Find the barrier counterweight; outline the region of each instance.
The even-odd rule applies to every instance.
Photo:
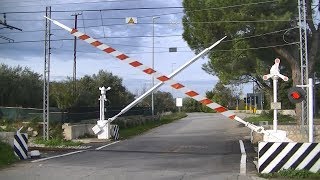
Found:
[[[18,134],[14,135],[14,151],[15,155],[19,157],[19,159],[27,159],[28,157],[28,138],[26,133],[22,133],[18,132],[16,133]]]
[[[277,172],[284,169],[307,170],[313,172],[319,172],[320,168],[320,143],[306,143],[284,142],[260,142],[258,146],[258,169],[259,173],[270,173]]]

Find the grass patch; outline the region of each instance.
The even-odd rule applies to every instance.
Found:
[[[149,130],[162,125],[165,124],[167,124],[179,119],[183,118],[187,116],[186,113],[172,113],[174,114],[167,115],[160,118],[160,120],[146,123],[146,124],[141,125],[133,127],[125,128],[120,130],[120,138],[122,139],[126,139],[131,137],[137,135],[141,134]]]
[[[303,170],[295,170],[289,169],[287,170],[283,170],[276,173],[263,174],[259,174],[260,177],[264,178],[268,178],[268,179],[272,178],[289,179],[287,178],[294,179],[320,179],[320,173],[313,173],[309,171]]]
[[[258,116],[253,116],[245,118],[245,120],[252,123],[257,124],[260,122],[258,121],[268,121],[269,123],[269,124],[273,122],[273,112],[268,112],[270,113],[264,113]],[[296,120],[292,117],[288,115],[284,115],[278,114],[277,118],[278,120],[278,124],[295,124],[296,122]]]
[[[0,141],[0,168],[4,167],[13,163],[17,161],[19,159],[14,155],[13,148],[8,144]]]
[[[47,140],[42,140],[44,139],[37,138],[35,141],[36,144],[42,144],[48,147],[56,147],[61,146],[65,147],[72,146],[78,146],[82,144],[82,142],[75,142],[70,140],[66,140],[59,138],[55,138]]]

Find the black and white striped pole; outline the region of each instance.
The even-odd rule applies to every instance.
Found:
[[[21,127],[16,133],[16,135],[14,135],[14,154],[22,160],[27,159],[28,159],[28,138],[26,133],[20,133],[20,132],[23,127]]]
[[[112,136],[114,140],[119,140],[119,126],[117,125],[111,125],[111,136]]]

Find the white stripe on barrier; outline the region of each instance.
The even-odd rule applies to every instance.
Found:
[[[22,143],[25,148],[28,149],[27,146],[28,148],[27,144],[28,143],[24,141],[24,138],[23,138],[21,133],[18,133],[16,134]]]
[[[285,164],[283,167],[285,169],[289,169],[292,165],[297,159],[297,158],[301,156],[311,144],[304,143],[294,154]]]
[[[278,143],[274,143],[264,154],[263,156],[259,158],[259,167],[265,162],[270,155],[271,154],[282,144]]]
[[[258,145],[258,151],[259,153],[262,148],[263,150],[263,147],[268,143],[266,142],[260,142]]]
[[[14,154],[20,158],[18,159],[27,159],[28,157],[28,153],[27,155],[28,149],[27,140],[28,138],[26,134],[21,134],[20,131],[22,128],[20,128],[17,132],[15,136],[14,134]],[[15,151],[17,150],[18,152]],[[26,141],[25,140],[26,138]]]
[[[268,164],[270,165],[266,167],[264,171],[265,172],[270,172],[277,164],[278,166],[278,164],[290,151],[297,143],[289,143],[277,156],[273,159],[271,163]]]
[[[311,172],[317,172],[319,170],[320,164],[320,160],[319,158],[316,162],[310,169]]]
[[[259,145],[259,152],[258,167],[259,173],[273,173],[285,169],[303,170],[307,170],[313,172],[319,172],[320,168],[320,157],[319,159],[320,151],[320,143],[302,143],[280,142],[260,142]],[[279,144],[278,148],[275,148],[274,144]],[[261,148],[262,147],[263,144],[265,148]]]
[[[22,159],[27,159],[27,153],[26,155],[24,151],[21,147],[20,144],[16,141],[14,141],[14,145],[18,150],[22,156],[24,158]],[[14,154],[20,158],[18,154],[17,155],[15,151]]]
[[[317,154],[318,152],[319,154],[320,148],[320,144],[317,144],[317,145],[304,159],[298,166],[297,169],[302,169],[314,158]]]

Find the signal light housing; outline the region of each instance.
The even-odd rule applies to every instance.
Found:
[[[290,101],[290,102],[295,103],[299,103],[305,100],[306,98],[306,93],[302,88],[298,87],[293,87],[289,89],[288,93],[288,97]]]

